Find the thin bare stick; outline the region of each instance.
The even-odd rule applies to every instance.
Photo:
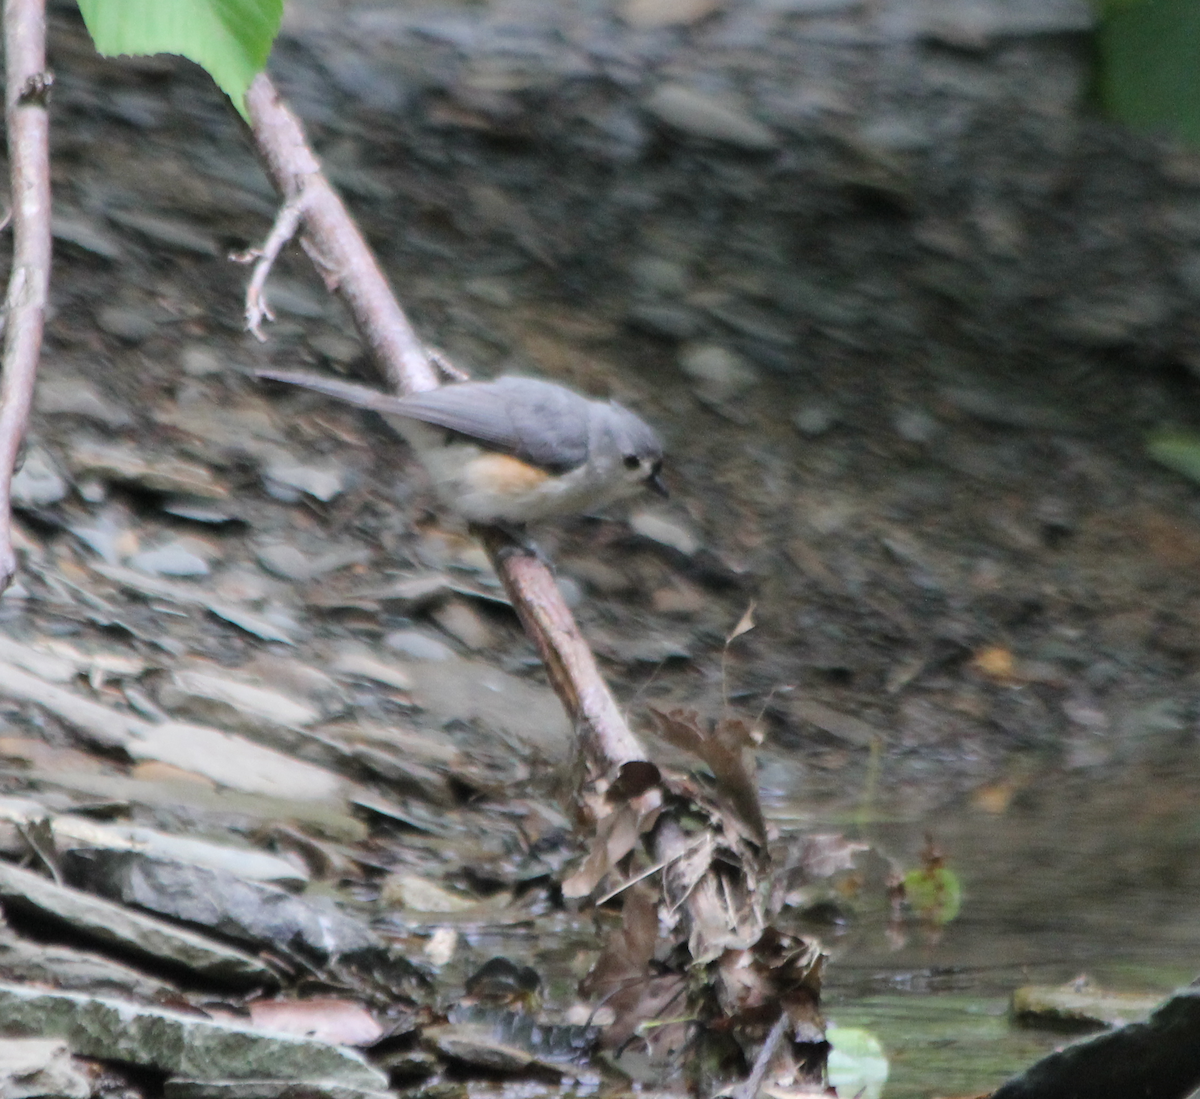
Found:
[[[775,1023],[764,1042],[755,1061],[750,1075],[743,1085],[734,1091],[734,1099],[757,1099],[769,1067],[791,1021],[786,1010],[781,1010],[780,1016]]]
[[[403,393],[435,388],[439,381],[428,354],[413,331],[366,244],[335,192],[321,174],[319,162],[308,146],[300,122],[281,101],[269,78],[260,74],[252,84],[246,100],[255,142],[277,187],[290,204],[299,196],[310,254],[314,253],[328,286],[343,293],[358,326],[374,352],[392,390]],[[601,784],[621,764],[646,758],[645,751],[627,725],[545,563],[526,553],[500,530],[482,530],[483,541],[513,605],[544,660],[552,684],[576,726],[587,767],[586,782]]]
[[[12,268],[5,304],[6,322],[0,382],[0,592],[9,587],[18,566],[12,543],[11,484],[15,465],[27,424],[42,341],[51,261],[51,212],[47,101],[53,78],[45,64],[45,13],[43,0],[4,0],[4,28],[6,83],[5,107],[10,165],[14,239]]]
[[[303,217],[302,194],[287,200],[281,207],[266,241],[258,248],[230,256],[235,262],[244,263],[255,262],[254,270],[246,292],[245,317],[247,330],[261,342],[266,342],[266,337],[262,331],[262,321],[275,319],[265,294],[265,285],[274,264],[283,247],[296,235]]]
[[[298,203],[302,209],[307,236],[321,259],[317,266],[330,289],[340,291],[393,392],[415,392],[437,388],[438,378],[420,341],[395,298],[373,254],[321,170],[320,163],[308,144],[300,121],[282,101],[269,78],[261,73],[252,83],[245,100],[256,144],[272,179],[288,205]]]

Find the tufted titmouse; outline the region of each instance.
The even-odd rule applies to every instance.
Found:
[[[369,388],[298,372],[262,370],[256,376],[312,389],[383,414],[409,442],[431,474],[435,489],[448,505],[471,522],[486,524],[518,524],[588,511],[634,495],[645,488],[668,495],[661,478],[662,445],[652,427],[617,403],[589,399],[561,386],[535,379],[507,375],[491,382],[462,381],[405,397],[391,396]]]

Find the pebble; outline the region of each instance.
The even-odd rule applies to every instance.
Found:
[[[192,222],[149,213],[129,210],[110,209],[105,212],[109,219],[126,228],[134,230],[154,243],[166,246],[177,251],[187,252],[210,257],[218,257],[221,253],[221,248],[214,237],[196,228]]]
[[[1068,414],[1052,405],[1035,401],[1022,394],[978,385],[944,386],[938,394],[952,406],[985,422],[1018,428],[1068,431],[1079,427]]]
[[[409,690],[412,686],[412,677],[404,667],[378,660],[362,647],[346,647],[335,657],[330,666],[330,670],[336,674],[351,678],[363,678],[375,681],[400,690]]]
[[[514,296],[507,282],[496,277],[479,276],[468,280],[462,285],[465,292],[476,299],[499,308],[510,308],[514,302]]]
[[[810,437],[816,437],[828,431],[837,422],[837,413],[834,407],[827,404],[813,403],[801,407],[793,416],[793,423],[801,434]]]
[[[133,421],[128,411],[105,398],[88,379],[75,375],[48,372],[39,380],[35,395],[35,408],[43,414],[74,414],[93,420],[113,428],[126,426]]]
[[[681,350],[677,361],[681,370],[691,378],[704,396],[719,400],[733,397],[754,385],[759,379],[758,372],[741,356],[718,344],[698,343],[685,345]]]
[[[140,309],[116,305],[111,305],[100,308],[96,315],[96,323],[102,331],[132,345],[140,343],[155,333],[158,327],[157,322]]]
[[[79,476],[90,475],[108,480],[133,484],[150,491],[173,493],[207,499],[225,499],[228,495],[227,490],[216,482],[209,468],[163,455],[143,454],[132,446],[77,440],[72,443],[67,461],[72,471]]]
[[[68,490],[67,482],[58,470],[53,460],[47,451],[36,445],[30,447],[25,456],[24,462],[13,478],[11,484],[12,504],[18,508],[43,508],[59,502],[66,497]]]
[[[230,364],[212,348],[206,345],[193,343],[185,345],[180,351],[179,362],[184,372],[193,377],[201,377],[219,373],[227,369]]]
[[[273,309],[296,316],[313,319],[317,319],[325,317],[329,308],[329,299],[327,295],[297,280],[275,276],[269,280],[266,289],[267,300]]]
[[[768,9],[799,16],[828,15],[860,8],[865,5],[865,0],[756,0],[760,5]]]
[[[700,541],[696,534],[680,522],[656,512],[646,511],[638,511],[631,515],[629,521],[631,528],[640,536],[673,549],[685,556],[693,556],[700,548]]]
[[[415,629],[400,629],[389,632],[383,639],[384,645],[414,660],[430,662],[434,662],[457,659],[457,654],[448,645]]]
[[[455,599],[447,601],[433,610],[431,616],[438,626],[472,652],[492,647],[496,640],[495,632],[487,621],[473,608],[463,601]]]
[[[286,543],[281,543],[263,547],[258,551],[257,559],[265,570],[283,579],[302,581],[310,579],[312,575],[312,566],[309,557],[294,546]]]
[[[680,296],[688,289],[688,272],[682,264],[657,255],[644,255],[635,258],[630,265],[629,272],[632,279],[642,291],[667,296]]]
[[[155,575],[186,577],[208,575],[210,571],[209,565],[204,559],[177,543],[171,543],[157,548],[136,553],[126,562],[132,567],[142,572]]]
[[[632,305],[627,315],[627,322],[634,328],[655,336],[676,340],[685,340],[696,336],[703,327],[702,317],[696,310],[680,305],[643,302]]]
[[[690,136],[721,142],[752,151],[766,151],[775,148],[777,141],[771,130],[751,116],[737,100],[731,97],[706,93],[682,84],[666,83],[659,86],[645,101],[645,107],[651,114],[670,126]]]
[[[346,486],[346,472],[341,467],[328,465],[320,466],[295,463],[285,460],[278,460],[265,467],[262,472],[265,491],[275,499],[288,503],[296,503],[304,493],[322,502],[328,502],[342,493]]]
[[[793,348],[797,341],[794,333],[780,326],[777,319],[763,310],[732,298],[723,296],[709,303],[708,310],[709,314],[735,331],[759,342],[784,348]]]
[[[637,578],[630,570],[619,568],[593,557],[581,557],[570,561],[570,571],[580,580],[595,592],[604,595],[626,595],[636,590],[638,586]],[[559,574],[560,587],[564,579],[570,579]],[[576,590],[580,586],[575,584]]]
[[[719,0],[623,0],[619,9],[620,18],[630,26],[639,29],[689,25],[699,22],[715,12],[722,6]]]
[[[52,233],[55,240],[60,240],[74,245],[82,250],[112,261],[120,259],[124,253],[119,241],[90,220],[81,215],[57,212],[52,217]]]
[[[892,418],[892,424],[898,435],[907,442],[924,444],[933,440],[941,430],[937,419],[924,409],[908,407],[896,410]]]

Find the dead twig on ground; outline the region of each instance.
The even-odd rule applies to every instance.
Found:
[[[43,0],[6,0],[4,10],[6,85],[6,119],[10,165],[14,243],[12,267],[5,305],[3,362],[0,377],[0,592],[12,582],[18,564],[12,544],[11,483],[27,424],[42,341],[51,262],[50,189],[47,100],[53,80],[45,61],[45,12]]]

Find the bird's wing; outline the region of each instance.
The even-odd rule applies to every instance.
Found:
[[[506,377],[490,382],[462,382],[399,398],[369,388],[301,372],[259,370],[258,377],[309,388],[373,411],[402,416],[449,430],[546,469],[559,473],[582,464],[587,459],[589,401],[562,387],[530,378]]]
[[[530,378],[506,377],[490,382],[471,382],[452,384],[404,399],[405,414],[474,439],[552,472],[563,472],[582,464],[588,456],[588,400],[560,386]]]

